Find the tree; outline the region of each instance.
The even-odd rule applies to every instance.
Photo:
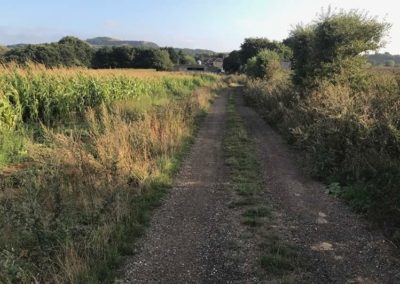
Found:
[[[315,62],[313,58],[314,50],[314,39],[315,35],[314,30],[314,26],[304,26],[298,25],[295,29],[291,31],[289,38],[284,41],[288,46],[292,49],[293,55],[291,59],[291,68],[295,71],[292,77],[293,82],[298,85],[305,85],[310,76],[315,76],[314,72],[316,69]]]
[[[249,59],[246,65],[245,70],[246,74],[251,77],[263,79],[269,81],[273,81],[281,77],[284,71],[281,66],[281,59],[280,55],[276,52],[268,49],[264,49],[258,53],[255,57]]]
[[[387,67],[394,67],[396,64],[394,60],[386,60],[384,65]]]
[[[342,11],[335,13],[328,13],[322,16],[315,24],[307,26],[298,26],[290,32],[290,36],[285,42],[293,49],[292,68],[294,71],[294,83],[301,85],[311,85],[318,79],[326,79],[332,81],[337,80],[339,75],[347,75],[341,78],[356,78],[358,74],[366,64],[366,56],[361,55],[365,52],[383,47],[382,39],[390,25],[384,22],[380,22],[376,19],[360,12],[353,10],[349,12]]]
[[[246,75],[252,78],[257,78],[258,76],[257,60],[256,56],[253,57],[248,59],[246,64],[244,65],[243,70]]]
[[[169,54],[167,51],[158,49],[153,49],[150,57],[151,63],[151,68],[155,68],[158,71],[164,70],[168,70],[172,68],[173,64],[169,56]]]
[[[87,43],[79,39],[72,37],[65,37],[57,43],[33,45],[27,45],[8,50],[3,56],[4,61],[14,61],[20,64],[23,64],[29,61],[46,65],[47,67],[64,66],[83,66],[90,67],[92,62],[93,50]]]
[[[30,59],[34,61],[35,62],[43,64],[49,67],[55,67],[61,65],[60,62],[60,54],[58,48],[57,50],[57,45],[51,44],[46,44],[42,45],[33,45],[32,47],[33,51],[33,55]]]
[[[98,49],[95,53],[93,57],[92,63],[92,67],[97,68],[131,68],[134,66],[134,62],[136,53],[135,49],[133,47],[123,46],[119,46],[117,47],[105,47]]]
[[[224,58],[223,63],[223,67],[226,72],[231,73],[235,73],[239,72],[241,65],[240,51],[232,51],[228,56]]]
[[[240,55],[242,65],[247,62],[247,60],[257,55],[260,51],[264,49],[268,49],[274,51],[279,54],[282,59],[289,59],[291,55],[291,51],[289,47],[288,47],[283,43],[276,41],[271,41],[266,38],[247,38],[241,46]]]
[[[81,66],[87,66],[87,67],[91,66],[92,59],[94,54],[94,51],[89,44],[83,41],[78,38],[70,36],[66,36],[61,39],[58,43],[59,47],[62,49],[64,54],[68,54],[72,56],[64,56],[62,57],[64,61],[64,65],[68,66],[72,66],[76,65]]]
[[[184,55],[180,58],[180,64],[184,64],[188,65],[197,64],[196,59],[192,56],[186,54],[182,54]]]
[[[15,61],[19,64],[24,64],[30,61],[33,62],[46,65],[48,67],[53,67],[57,66],[62,65],[59,51],[56,44],[41,44],[39,45],[28,45],[8,50],[3,56],[5,62]]]
[[[180,60],[180,54],[174,49],[176,48],[170,47],[165,47],[167,48],[162,48],[162,50],[166,50],[169,54],[170,60],[171,60],[173,64],[176,64],[174,65],[181,63],[179,62]]]
[[[134,64],[133,66],[137,68],[153,68],[157,70],[166,70],[170,69],[173,65],[173,64],[169,56],[169,55],[168,51],[159,49],[137,49]]]
[[[92,67],[95,68],[113,68],[118,67],[113,65],[112,54],[112,48],[110,47],[103,47],[95,51],[92,61]]]
[[[118,47],[113,47],[111,51],[111,54],[110,59],[112,63],[112,67],[123,68],[129,68],[133,67],[133,63],[135,58],[135,49],[131,47],[125,46],[120,46]]]

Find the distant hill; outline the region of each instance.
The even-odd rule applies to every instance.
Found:
[[[128,46],[138,48],[160,48],[160,46],[153,42],[146,41],[126,40],[122,40],[109,37],[96,37],[85,40],[93,47],[96,48],[106,47],[119,46]],[[201,55],[210,56],[218,54],[212,50],[202,49],[177,48],[173,48],[177,51],[181,51],[186,54],[192,56]],[[5,46],[10,49],[22,47],[29,45],[30,44],[21,43],[19,44],[14,44]]]
[[[97,37],[89,39],[85,40],[94,47],[115,46],[130,46],[134,47],[155,48],[160,48],[160,46],[153,42],[142,41],[126,40],[121,40],[113,38],[107,37]],[[181,51],[188,55],[194,56],[197,55],[212,55],[216,54],[214,51],[205,49],[200,49],[178,48],[173,48],[177,51]]]
[[[108,37],[94,37],[96,38],[87,39],[86,42],[95,47],[114,46],[123,46],[140,47],[155,48],[159,48],[159,47],[156,43],[152,42],[143,41],[123,40],[116,39]]]
[[[214,55],[217,53],[211,50],[203,49],[198,49],[180,48],[173,48],[177,51],[181,51],[186,54],[189,55],[193,56],[198,55]]]
[[[26,44],[22,43],[21,44],[17,44],[7,45],[6,47],[10,49],[22,47],[24,47],[30,44]]]

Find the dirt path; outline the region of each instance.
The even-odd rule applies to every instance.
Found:
[[[302,173],[294,156],[283,141],[262,119],[255,111],[243,105],[242,97],[237,97],[236,103],[251,137],[255,141],[257,156],[261,165],[266,185],[266,189],[276,210],[282,214],[282,226],[287,238],[302,249],[309,273],[307,283],[311,282],[322,283],[400,283],[400,267],[392,255],[393,249],[382,236],[379,232],[369,230],[365,222],[356,215],[352,213],[336,199],[326,194],[323,185],[312,180]]]
[[[226,205],[231,191],[226,187],[228,177],[225,172],[222,143],[226,118],[226,95],[222,95],[215,102],[204,122],[199,132],[190,154],[181,172],[177,178],[176,184],[160,208],[156,210],[146,235],[138,244],[138,253],[128,260],[123,272],[125,283],[215,283],[244,282],[244,279],[251,279],[241,272],[240,264],[231,257],[229,247],[237,237],[237,219],[230,215]]]

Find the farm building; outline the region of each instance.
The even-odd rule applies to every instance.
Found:
[[[222,71],[222,67],[201,65],[197,64],[192,64],[190,65],[176,65],[174,69],[175,71],[186,72],[202,72],[221,73]]]

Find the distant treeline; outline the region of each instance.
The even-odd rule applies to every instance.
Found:
[[[68,66],[66,67],[81,66],[91,68],[153,68],[159,70],[169,70],[173,65],[180,64],[193,64],[197,62],[194,56],[184,53],[182,50],[178,51],[174,48],[170,47],[160,48],[148,48],[124,46],[112,47],[92,48],[88,43],[77,38],[68,36],[63,38],[58,43],[38,44],[33,44],[25,45],[10,49],[0,47],[0,62],[6,63],[9,62],[16,62],[19,64],[24,64],[28,62],[33,62],[43,64],[47,67]]]
[[[391,67],[398,66],[400,66],[400,55],[393,55],[387,52],[386,52],[382,54],[378,53],[371,55],[368,56],[368,61],[373,65],[379,65]]]

